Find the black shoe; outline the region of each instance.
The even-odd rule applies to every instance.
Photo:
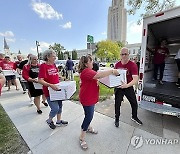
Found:
[[[61,124],[66,125],[68,125],[68,121],[61,120]]]
[[[26,94],[26,91],[23,91],[23,94]]]
[[[38,114],[42,114],[42,111],[41,110],[37,110],[37,111]]]
[[[46,120],[47,123],[51,129],[55,129],[56,127],[53,122],[52,120],[49,124],[48,120]]]
[[[116,120],[115,120],[115,126],[118,127],[119,127],[119,119],[118,121]]]
[[[45,102],[44,104],[43,100],[42,102],[44,105],[45,106],[47,107],[49,105]]]
[[[67,126],[68,125],[68,121],[61,120],[60,122],[56,122],[56,126],[64,126],[62,125]]]
[[[143,124],[137,117],[135,118],[132,117],[131,120],[135,122],[139,125],[142,125]]]

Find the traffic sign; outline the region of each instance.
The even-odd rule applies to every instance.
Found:
[[[87,35],[87,42],[92,43],[94,42],[94,40],[93,36],[89,35]]]

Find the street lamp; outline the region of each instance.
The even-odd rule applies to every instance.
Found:
[[[40,45],[38,41],[36,41],[37,52],[38,56],[39,64],[40,62],[40,56],[38,48]]]

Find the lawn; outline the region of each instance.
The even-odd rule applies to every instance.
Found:
[[[13,124],[12,122],[0,104],[0,153],[3,154],[13,154],[26,153],[30,150],[29,149],[27,145],[22,138],[16,128]]]
[[[113,95],[114,91],[114,89],[113,88],[109,88],[100,83],[99,84],[100,88],[100,92],[99,101],[103,101],[109,98]],[[79,101],[79,86],[80,88],[79,81],[79,76],[75,76],[74,80],[76,81],[76,92],[71,99],[75,101]]]

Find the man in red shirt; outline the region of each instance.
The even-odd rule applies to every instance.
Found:
[[[126,48],[122,48],[120,53],[121,59],[121,61],[117,62],[115,65],[115,69],[123,69],[127,70],[127,76],[126,74],[127,79],[127,83],[122,83],[120,87],[115,88],[115,125],[117,127],[119,127],[119,125],[120,109],[121,103],[123,100],[124,95],[126,96],[131,105],[132,111],[132,116],[131,120],[132,120],[137,123],[137,124],[142,125],[142,122],[138,119],[137,114],[137,109],[138,107],[136,97],[133,86],[134,85],[137,83],[138,79],[138,70],[137,65],[133,62],[129,60],[129,56],[128,49]]]
[[[153,74],[154,80],[158,80],[157,79],[158,70],[160,69],[160,71],[159,84],[163,85],[163,84],[162,80],[165,66],[165,58],[169,55],[169,51],[167,47],[166,46],[167,42],[166,40],[162,40],[159,47],[157,47],[154,49],[147,48],[148,51],[152,52],[152,53],[154,56],[154,76]]]

